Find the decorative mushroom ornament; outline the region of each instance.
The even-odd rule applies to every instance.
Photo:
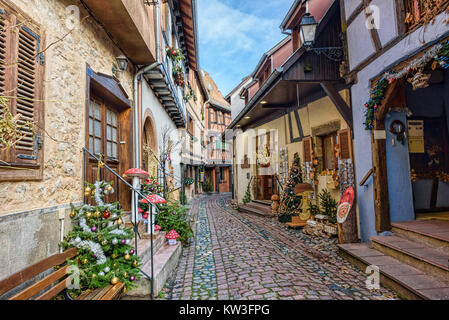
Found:
[[[167,241],[168,239],[168,244],[171,245],[175,245],[177,244],[177,240],[180,236],[179,235],[175,230],[171,230],[166,236]]]

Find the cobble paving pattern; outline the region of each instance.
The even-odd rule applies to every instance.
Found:
[[[306,299],[321,300],[380,300],[397,298],[392,292],[384,288],[374,291],[367,290],[365,285],[366,275],[337,255],[336,239],[326,239],[304,235],[300,231],[290,230],[277,220],[239,212],[230,208],[230,196],[214,195],[200,197],[192,206],[193,218],[196,218],[196,235],[194,240],[184,248],[174,279],[169,281],[165,289],[167,299],[191,299],[250,300],[265,299],[302,300]]]

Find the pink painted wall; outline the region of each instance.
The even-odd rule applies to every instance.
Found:
[[[288,42],[272,55],[273,59],[273,70],[280,67],[291,55],[293,52],[292,40],[288,41]]]

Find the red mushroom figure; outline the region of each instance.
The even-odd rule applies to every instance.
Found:
[[[151,194],[146,197],[147,200],[153,204],[162,204],[168,202],[165,199],[160,196],[156,194]]]
[[[147,179],[145,178],[149,177],[149,173],[139,168],[132,168],[128,170],[124,173],[125,178],[126,177],[130,177],[133,178],[135,177],[141,179]]]
[[[124,173],[124,177],[127,177],[132,178],[132,184],[134,189],[138,190],[140,187],[140,179],[145,179],[149,177],[149,173],[139,168],[131,168]],[[133,210],[132,215],[132,221],[133,223],[137,223],[138,219],[138,210],[137,199],[133,193],[132,202],[132,206]]]
[[[180,236],[179,235],[175,230],[171,230],[166,236],[167,241],[168,239],[168,244],[171,245],[175,245],[177,244],[177,240]]]

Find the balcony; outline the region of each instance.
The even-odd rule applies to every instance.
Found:
[[[154,63],[156,54],[154,26],[153,11],[154,7],[150,6],[144,6],[143,1],[129,0],[111,0],[107,1],[89,0],[84,0],[83,3],[91,14],[102,23],[105,28],[120,46],[128,58],[134,63],[138,65]]]

